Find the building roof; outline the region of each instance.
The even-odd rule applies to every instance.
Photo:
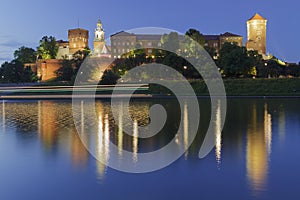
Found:
[[[147,40],[160,41],[162,36],[164,35],[160,34],[140,34],[130,33],[123,31],[121,31],[111,35],[110,37],[119,36],[135,36],[137,40],[141,41],[142,40]],[[181,40],[185,39],[184,38],[184,36],[182,35],[178,35],[178,39]]]
[[[222,38],[222,36],[227,37],[242,37],[242,36],[228,32],[225,33],[220,35]]]
[[[81,28],[76,28],[74,29],[69,29],[68,32],[77,31],[90,32],[88,30]]]
[[[255,20],[266,20],[266,19],[257,13],[256,13],[253,17],[248,20],[248,21]]]
[[[122,31],[118,32],[114,34],[113,34],[109,37],[118,36],[135,36],[135,34],[126,32],[125,31]]]
[[[69,43],[69,41],[59,40],[57,40],[58,45],[59,44],[64,43]]]
[[[205,40],[207,41],[214,40],[219,40],[219,35],[203,35]]]

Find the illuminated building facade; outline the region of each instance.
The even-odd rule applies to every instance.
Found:
[[[89,31],[84,29],[78,28],[76,29],[72,29],[68,30],[68,34],[69,46],[70,50],[69,52],[70,54],[74,54],[76,52],[80,50],[85,50],[83,49],[88,48]]]
[[[144,49],[147,54],[151,54],[153,48],[160,48],[161,46],[161,39],[162,35],[156,34],[138,34],[130,33],[123,31],[117,33],[110,36],[111,46],[111,51],[112,57],[116,58],[117,57],[134,49]]]
[[[158,34],[138,34],[130,33],[123,31],[117,33],[110,36],[111,44],[111,51],[112,57],[116,58],[125,53],[137,48],[143,48],[147,54],[151,54],[153,49],[161,48],[162,44],[161,41],[162,35]],[[227,32],[219,35],[203,35],[206,42],[205,46],[209,46],[210,47],[216,49],[217,53],[221,49],[222,45],[226,42],[235,43],[239,46],[242,46],[243,37],[232,33]],[[181,35],[178,36],[179,41],[183,41],[184,37]]]
[[[247,21],[247,41],[246,46],[248,50],[254,50],[258,51],[259,54],[266,55],[266,32],[267,20],[258,14],[255,14],[252,18]]]

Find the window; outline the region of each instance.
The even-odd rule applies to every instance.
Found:
[[[147,46],[148,45],[150,48],[152,46],[152,42],[148,42]]]
[[[161,47],[161,43],[159,41],[157,46],[160,47]]]

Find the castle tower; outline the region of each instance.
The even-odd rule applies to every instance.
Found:
[[[72,29],[68,31],[68,36],[69,44],[70,54],[74,54],[76,52],[80,50],[85,50],[83,49],[88,48],[88,42],[89,34],[88,30],[83,29],[79,28],[75,29]]]
[[[257,50],[259,54],[265,55],[266,53],[266,30],[267,20],[258,14],[256,13],[252,18],[247,21],[247,41],[246,46],[248,50]]]
[[[107,53],[106,44],[104,34],[105,34],[104,30],[102,26],[102,23],[100,19],[98,19],[97,26],[95,30],[94,47],[94,55],[98,55]]]

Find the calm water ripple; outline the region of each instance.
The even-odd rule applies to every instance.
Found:
[[[80,140],[84,138],[97,154],[108,161],[114,156],[118,157],[119,162],[123,162],[124,150],[133,152],[132,162],[139,162],[139,153],[152,151],[162,147],[175,137],[178,147],[186,145],[189,137],[188,126],[184,126],[183,138],[177,138],[176,131],[179,127],[180,117],[180,109],[176,100],[166,99],[131,101],[130,112],[134,124],[123,124],[119,119],[119,124],[115,124],[108,101],[96,101],[96,120],[93,114],[86,110],[77,116],[82,118],[81,125],[84,136],[80,139],[75,128],[72,112],[72,103],[68,101],[4,101],[0,103],[0,200],[31,199],[208,199],[293,199],[300,195],[299,187],[300,183],[300,105],[297,99],[229,99],[227,116],[224,129],[220,132],[220,112],[216,111],[215,149],[204,159],[198,159],[198,152],[208,127],[210,116],[210,105],[207,99],[200,100],[201,119],[199,131],[196,138],[189,150],[178,160],[168,167],[156,172],[134,175],[116,171],[95,160],[87,151]],[[164,105],[168,114],[168,120],[162,131],[157,135],[148,139],[138,139],[137,127],[149,125],[149,108],[153,105],[158,103]],[[125,126],[133,126],[134,137],[122,133]],[[107,141],[112,141],[118,148],[118,155],[111,155],[111,147]],[[193,122],[186,113],[192,110],[185,109],[183,115],[184,123]]]

